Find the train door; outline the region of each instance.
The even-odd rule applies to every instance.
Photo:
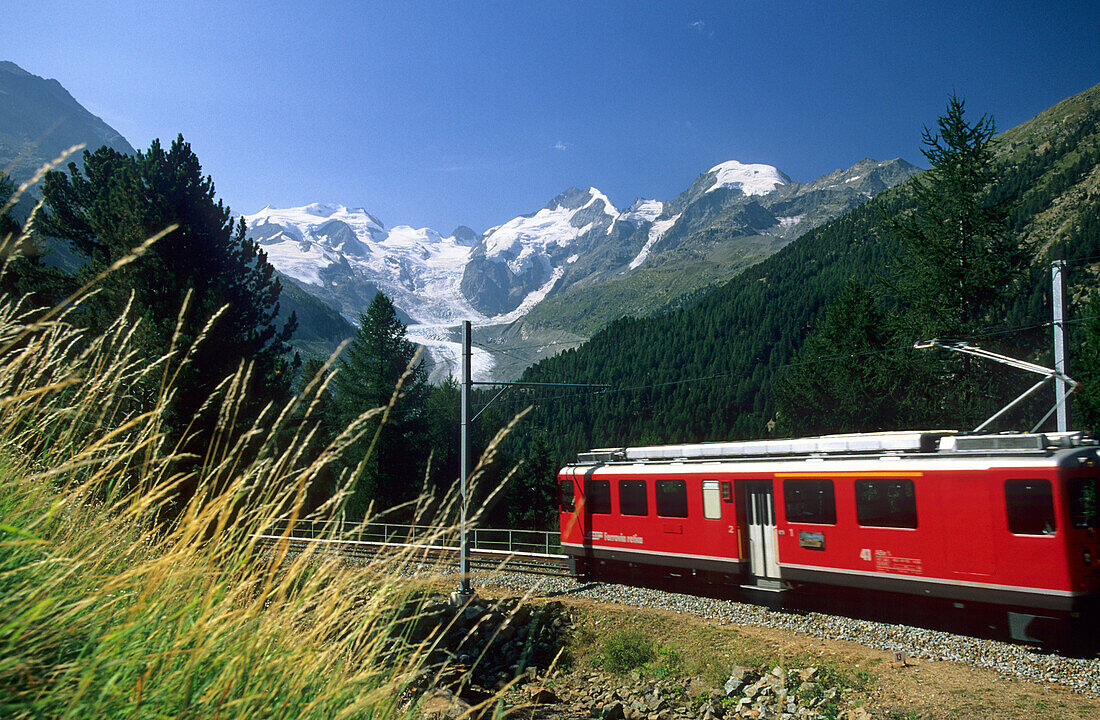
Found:
[[[780,577],[777,552],[776,524],[773,489],[770,481],[750,481],[745,483],[746,503],[745,507],[747,519],[749,548],[750,573],[758,579],[778,581]]]

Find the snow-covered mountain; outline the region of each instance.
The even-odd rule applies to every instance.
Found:
[[[839,170],[807,184],[796,183],[773,166],[726,161],[706,171],[672,202],[639,198],[621,212],[599,189],[567,189],[535,213],[519,216],[479,234],[463,225],[445,236],[431,229],[398,225],[391,228],[362,208],[317,203],[297,208],[268,208],[244,217],[251,236],[261,244],[275,268],[355,322],[378,290],[387,293],[409,324],[409,337],[430,348],[438,377],[454,371],[459,352],[455,327],[466,318],[494,337],[502,352],[531,337],[510,337],[507,328],[549,298],[580,289],[590,297],[612,279],[620,284],[659,258],[664,272],[678,263],[677,252],[691,256],[693,264],[715,243],[713,227],[722,227],[721,242],[747,238],[770,253],[792,239],[916,172],[916,168],[898,159],[881,163],[865,159],[848,170]],[[474,369],[481,378],[501,375],[497,356],[480,347]],[[547,351],[559,351],[563,343],[582,341],[584,335],[571,332],[565,323],[553,343],[543,336]],[[606,299],[601,312],[613,318],[619,308]],[[522,371],[522,363],[507,375]]]
[[[386,230],[382,222],[362,208],[317,203],[295,208],[270,208],[244,217],[251,237],[260,243],[275,268],[355,322],[377,291],[386,292],[409,324],[409,337],[429,348],[442,374],[455,368],[460,354],[453,327],[466,318],[481,326],[507,324],[519,318],[551,291],[562,275],[564,266],[576,260],[578,239],[611,226],[620,215],[608,199],[594,187],[586,191],[568,190],[535,214],[517,217],[480,235],[462,225],[446,237],[433,230],[400,225]],[[484,351],[478,350],[475,373],[487,378],[494,363]]]
[[[712,192],[719,189],[726,188],[740,190],[745,196],[758,195],[766,195],[773,192],[780,186],[791,182],[790,178],[773,166],[761,164],[743,164],[737,161],[728,161],[710,169],[706,175],[714,175],[714,182],[706,192]]]
[[[387,230],[380,221],[362,208],[315,203],[302,207],[278,209],[268,207],[255,214],[244,216],[251,237],[260,243],[274,267],[337,308],[350,319],[356,319],[379,290],[385,292],[402,312],[415,322],[428,323],[452,322],[478,315],[462,295],[458,285],[477,237],[474,233],[459,230],[447,237],[427,228],[417,229],[402,225]]]
[[[596,239],[607,235],[620,213],[599,190],[593,188],[583,191],[571,188],[552,200],[542,209],[531,215],[521,216],[487,231],[475,249],[463,271],[462,290],[476,309],[498,322],[511,322],[524,314],[555,288],[567,267],[578,259]]]
[[[446,237],[433,230],[399,225],[387,230],[382,222],[362,208],[316,203],[302,207],[278,209],[269,207],[245,217],[250,236],[262,245],[272,265],[355,320],[364,308],[363,295],[384,291],[404,314],[418,324],[451,324],[467,318],[479,324],[503,324],[518,318],[547,294],[561,276],[563,266],[575,261],[578,239],[611,226],[620,215],[607,198],[594,187],[585,192],[571,189],[533,215],[521,216],[479,235],[462,225]]]

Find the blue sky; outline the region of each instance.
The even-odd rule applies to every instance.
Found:
[[[1100,82],[1100,2],[812,2],[808,1],[462,2],[266,2],[234,0],[186,2],[37,0],[4,8],[0,55],[35,74],[58,80],[82,103],[140,148],[183,132],[225,201],[238,213],[319,201],[365,207],[389,226],[405,224],[448,232],[460,223],[481,231],[521,213],[533,212],[570,185],[599,187],[620,209],[640,197],[670,199],[709,167],[730,159],[773,164],[802,182],[865,158],[903,157],[920,165],[920,126],[934,123],[952,89],[965,98],[970,112],[992,114],[1001,130],[1019,124],[1056,102]]]

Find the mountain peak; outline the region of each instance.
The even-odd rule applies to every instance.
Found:
[[[582,207],[591,201],[591,197],[590,190],[581,190],[573,185],[553,198],[542,209],[554,211],[560,208],[570,210],[576,210]]]
[[[321,217],[327,218],[342,211],[347,212],[346,206],[332,203],[328,203],[314,202],[301,208],[305,213]]]
[[[659,200],[638,198],[632,203],[630,207],[619,216],[620,220],[630,222],[635,225],[639,225],[643,222],[652,222],[664,212],[664,203]]]
[[[474,230],[464,225],[460,225],[452,231],[451,235],[457,243],[468,246],[475,246],[481,237]]]
[[[779,186],[791,182],[790,178],[773,166],[762,164],[745,164],[735,160],[731,160],[712,167],[707,174],[713,174],[715,178],[714,184],[705,192],[712,192],[721,188],[739,189],[746,195],[765,195],[771,193]]]
[[[872,158],[865,158],[846,169],[837,169],[832,172],[810,181],[800,188],[798,192],[802,193],[846,187],[869,196],[902,182],[920,169],[900,158],[878,161]]]
[[[0,61],[0,71],[8,72],[23,77],[37,77],[22,68],[13,62],[9,61]]]

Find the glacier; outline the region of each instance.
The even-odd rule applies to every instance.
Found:
[[[866,159],[846,171],[838,170],[806,184],[796,183],[772,165],[727,161],[712,167],[674,200],[637,199],[622,212],[598,188],[569,188],[536,212],[516,217],[481,233],[461,226],[446,236],[431,229],[400,225],[390,228],[363,208],[323,202],[288,208],[267,207],[244,217],[249,235],[261,245],[273,267],[337,309],[354,323],[378,290],[387,294],[408,324],[407,337],[429,349],[435,380],[456,371],[460,352],[458,326],[465,319],[499,337],[547,297],[583,282],[586,286],[629,273],[650,262],[655,248],[675,228],[680,237],[698,231],[708,214],[694,211],[702,197],[724,188],[733,194],[713,199],[723,206],[744,202],[738,196],[767,196],[776,193],[786,204],[765,234],[789,239],[799,234],[809,217],[804,206],[789,203],[843,185],[869,197],[875,186],[865,186],[869,177],[884,187],[902,180],[917,169],[904,163],[883,176],[885,164]],[[474,376],[482,381],[514,362],[495,358],[495,351],[474,349]],[[772,207],[762,198],[760,207]]]

